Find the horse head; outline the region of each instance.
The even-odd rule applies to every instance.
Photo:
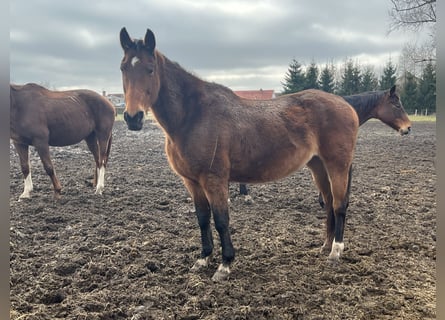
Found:
[[[378,107],[376,108],[377,118],[394,129],[398,131],[402,135],[407,135],[411,130],[411,122],[406,112],[403,107],[402,103],[399,96],[396,92],[396,86],[394,85],[391,89],[386,92]]]
[[[131,39],[125,27],[120,30],[120,41],[124,54],[120,68],[122,73],[123,87],[125,98],[125,106],[124,117],[129,130],[141,130],[143,125],[144,115],[157,100],[160,87],[160,80],[157,65],[157,55],[155,49],[155,37],[152,31],[148,29],[143,40],[135,40]]]

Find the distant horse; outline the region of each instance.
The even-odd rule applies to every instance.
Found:
[[[390,127],[394,129],[402,135],[408,135],[411,129],[411,122],[403,106],[399,96],[396,92],[396,86],[394,85],[388,90],[366,92],[354,95],[344,96],[343,97],[356,111],[359,118],[359,124],[360,126],[370,119],[374,118],[378,119]],[[247,195],[248,191],[246,184],[240,184],[240,194]],[[321,206],[324,207],[322,196],[319,193],[319,201]]]
[[[166,139],[165,147],[169,163],[173,170],[181,176],[193,200],[201,233],[202,253],[191,270],[197,270],[207,265],[213,249],[213,240],[210,226],[211,212],[222,247],[222,261],[212,278],[215,282],[228,278],[235,254],[229,229],[228,182],[260,183],[283,178],[306,165],[310,168],[316,185],[323,195],[327,211],[326,237],[323,247],[330,250],[329,259],[337,262],[344,248],[343,238],[346,210],[349,194],[350,172],[359,124],[357,114],[345,100],[338,96],[316,90],[308,90],[266,101],[243,100],[226,87],[204,81],[188,72],[155,49],[155,35],[148,29],[143,40],[132,40],[123,27],[120,33],[120,43],[124,52],[121,67],[126,104],[124,116],[129,130],[142,130],[145,112],[150,109],[165,133]]]
[[[97,194],[102,194],[104,187],[104,177],[112,139],[112,130],[115,118],[114,108],[106,98],[90,90],[51,91],[39,85],[30,83],[25,85],[10,85],[10,137],[19,156],[21,168],[24,178],[24,190],[20,198],[30,198],[30,193],[33,189],[33,185],[30,171],[29,154],[29,145],[34,146],[38,153],[45,169],[52,182],[56,198],[60,197],[62,187],[57,177],[50,157],[49,146],[66,146],[76,144],[85,139],[89,149],[93,154],[96,165],[94,180]]]

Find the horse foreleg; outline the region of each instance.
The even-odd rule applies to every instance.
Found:
[[[194,203],[196,215],[200,229],[201,235],[201,239],[202,249],[200,257],[191,268],[192,271],[197,271],[204,267],[208,266],[208,260],[212,253],[213,249],[213,239],[212,232],[210,226],[211,211],[209,203],[201,187],[195,182],[184,178],[184,183],[192,197]]]
[[[219,181],[219,178],[214,181],[210,178],[204,186],[207,197],[209,201],[216,229],[219,235],[222,249],[222,262],[211,279],[216,282],[227,279],[230,273],[230,266],[234,259],[235,253],[230,234],[229,225],[229,215],[227,199],[228,197],[228,191],[227,182]]]
[[[59,179],[57,178],[55,170],[52,162],[50,156],[49,148],[48,144],[42,144],[35,144],[35,147],[43,164],[45,170],[47,174],[50,178],[52,182],[54,191],[54,195],[56,199],[60,197],[62,187],[61,186]]]
[[[242,195],[248,195],[248,188],[246,184],[244,184],[240,183],[239,186],[239,194]]]
[[[231,239],[229,227],[229,215],[227,202],[223,205],[211,205],[212,210],[214,218],[215,226],[217,230],[219,235],[222,248],[222,262],[213,276],[212,280],[216,282],[221,281],[227,279],[230,273],[230,266],[233,261],[235,256],[235,251]]]
[[[23,198],[30,198],[30,193],[33,189],[33,185],[31,176],[29,158],[29,146],[27,145],[21,144],[14,142],[14,145],[19,157],[21,169],[23,175],[24,181],[24,190],[22,194],[20,195],[19,200]]]

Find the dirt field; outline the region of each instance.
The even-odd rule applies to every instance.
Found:
[[[321,319],[434,319],[436,315],[436,223],[435,122],[414,122],[412,135],[401,137],[380,122],[372,121],[361,127],[355,156],[351,200],[346,221],[344,254],[338,266],[327,264],[327,254],[319,254],[323,242],[325,214],[317,202],[317,192],[306,168],[283,180],[274,183],[250,186],[252,200],[237,194],[237,184],[231,185],[231,232],[237,255],[229,282],[214,284],[210,279],[220,261],[219,242],[215,242],[216,251],[209,269],[197,274],[188,271],[200,254],[200,235],[192,204],[181,180],[169,168],[165,157],[163,132],[155,124],[147,123],[142,132],[129,132],[123,122],[116,122],[104,194],[97,197],[92,186],[93,161],[85,143],[70,147],[52,149],[53,159],[63,187],[63,198],[57,202],[53,200],[52,187],[34,150],[31,155],[34,189],[32,200],[17,201],[24,187],[15,150],[10,148],[10,279],[11,319]]]

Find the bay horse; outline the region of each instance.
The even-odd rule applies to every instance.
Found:
[[[56,175],[54,166],[51,160],[49,146],[64,146],[73,145],[85,140],[89,149],[93,154],[96,165],[93,183],[96,187],[96,194],[103,194],[105,170],[109,156],[112,138],[112,130],[115,119],[115,113],[114,106],[104,97],[93,91],[87,90],[52,91],[33,83],[22,85],[10,84],[10,137],[19,156],[21,168],[24,179],[24,190],[19,199],[30,198],[30,193],[33,189],[29,158],[29,146],[34,146],[43,164],[45,170],[52,182],[56,199],[60,197],[62,187]]]
[[[377,119],[381,121],[398,132],[402,136],[409,134],[411,130],[411,122],[402,104],[400,97],[396,91],[396,84],[389,89],[385,90],[372,91],[346,96],[341,96],[356,110],[359,120],[360,127],[370,119]],[[248,193],[248,187],[244,184],[240,184],[240,194],[247,195]],[[319,200],[321,207],[324,207],[322,196],[319,193]]]
[[[125,27],[120,30],[120,43],[124,53],[120,66],[126,103],[124,118],[129,130],[142,130],[145,113],[150,110],[165,133],[165,148],[170,166],[181,177],[193,200],[201,235],[202,252],[191,270],[197,270],[208,265],[213,248],[212,232],[210,226],[212,213],[215,227],[219,235],[222,251],[222,261],[212,278],[213,282],[229,278],[231,264],[234,260],[235,254],[229,229],[228,182],[259,183],[281,179],[307,165],[318,188],[322,193],[326,206],[326,237],[322,247],[331,251],[327,260],[338,261],[344,248],[343,240],[346,210],[349,194],[350,172],[359,124],[358,116],[351,106],[341,97],[318,90],[308,90],[267,101],[244,100],[222,85],[205,81],[188,72],[157,50],[154,33],[148,28],[143,39],[131,39]]]

